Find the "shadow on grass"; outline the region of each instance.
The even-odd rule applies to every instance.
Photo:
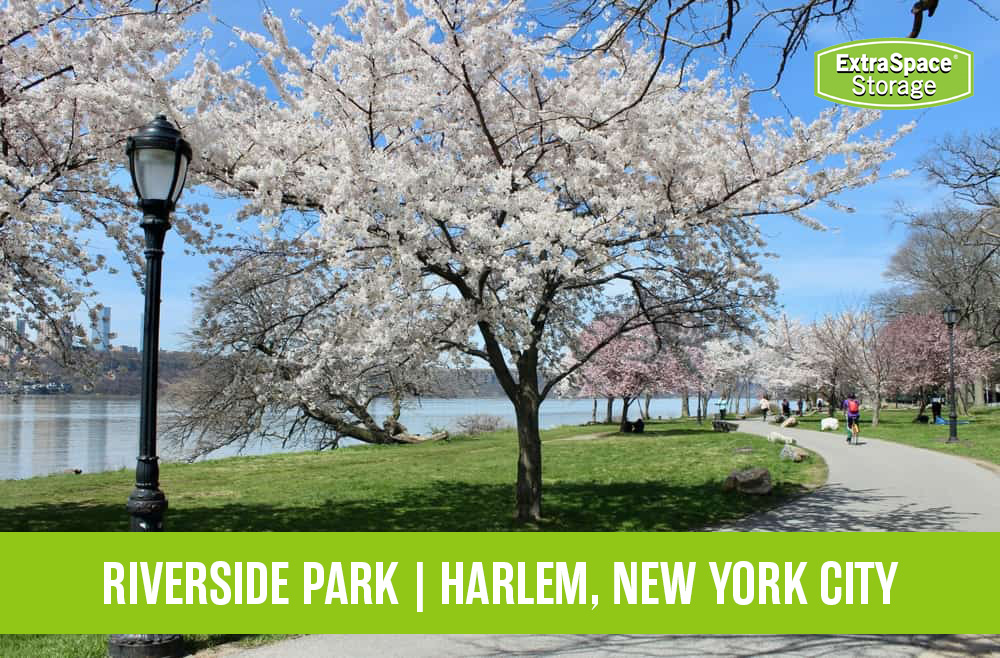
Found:
[[[699,426],[688,428],[654,429],[658,426],[655,425],[651,426],[647,426],[642,434],[635,434],[616,432],[611,436],[620,437],[659,437],[682,436],[690,436],[703,435],[707,432],[712,432],[711,424],[705,427]]]
[[[192,507],[171,507],[164,522],[168,531],[484,531],[530,529],[515,523],[511,516],[514,504],[514,485],[437,482],[390,493],[376,500],[319,500],[312,506],[238,502]],[[780,484],[770,496],[754,497],[723,493],[719,481],[693,486],[641,481],[612,483],[546,483],[543,501],[544,520],[537,529],[560,531],[669,530],[695,530],[736,520],[753,512],[769,508],[803,492],[802,487]],[[126,531],[128,518],[123,505],[59,504],[37,504],[0,510],[0,531]]]

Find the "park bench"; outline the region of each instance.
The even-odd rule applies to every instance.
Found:
[[[738,430],[738,424],[722,420],[714,420],[712,422],[714,431],[721,432],[727,432],[734,431]]]

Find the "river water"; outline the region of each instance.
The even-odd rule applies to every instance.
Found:
[[[107,398],[92,396],[44,395],[21,397],[16,401],[10,396],[0,396],[0,479],[20,479],[77,469],[86,473],[135,467],[139,427],[139,398]],[[408,404],[403,410],[401,420],[412,433],[425,434],[436,428],[454,429],[456,421],[463,416],[482,414],[499,416],[510,426],[514,426],[514,413],[509,401],[503,398],[467,398],[463,399],[426,399]],[[542,404],[540,421],[542,429],[571,424],[582,424],[592,419],[593,402],[585,399],[550,399]],[[667,418],[679,416],[680,400],[675,398],[653,399],[650,408],[651,416]],[[265,454],[283,451],[279,444],[254,442],[243,454]],[[226,447],[211,454],[209,459],[236,455],[236,449]],[[167,446],[161,446],[160,455],[167,460],[181,458]],[[379,421],[385,416],[388,406],[379,401],[374,410]],[[603,419],[606,404],[603,400],[598,403],[598,418]],[[638,410],[634,404],[630,410],[630,417],[638,417]],[[616,403],[616,413],[620,413],[620,403]]]

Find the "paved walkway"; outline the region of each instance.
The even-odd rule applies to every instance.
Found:
[[[861,437],[859,445],[846,444],[844,431],[823,432],[790,428],[784,429],[758,421],[739,421],[740,431],[766,436],[774,430],[796,439],[799,445],[822,455],[829,467],[828,483],[815,492],[778,509],[752,516],[721,529],[775,531],[1000,531],[1000,473],[971,460],[891,442]]]
[[[1000,636],[856,635],[717,636],[579,635],[311,635],[284,641],[271,645],[243,651],[227,649],[199,654],[207,658],[284,658],[297,657],[320,658],[338,656],[385,658],[407,657],[564,656],[585,657],[636,656],[816,656],[843,656],[880,658],[985,655],[1000,656]]]

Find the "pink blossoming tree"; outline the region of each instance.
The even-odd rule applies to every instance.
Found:
[[[917,396],[921,400],[920,416],[931,392],[946,390],[949,381],[950,361],[948,328],[938,314],[905,314],[894,318],[882,328],[891,359],[896,363],[887,386],[899,393]],[[993,350],[977,347],[974,332],[956,326],[955,333],[955,359],[956,379],[959,384],[969,382],[988,373],[996,363],[997,355]]]

